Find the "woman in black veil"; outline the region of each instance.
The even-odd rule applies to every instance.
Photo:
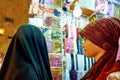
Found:
[[[0,73],[0,80],[52,80],[52,77],[50,67],[49,61],[47,48],[45,39],[42,33],[39,28],[36,27],[32,25],[22,25],[18,30],[12,40],[9,47],[4,60]]]

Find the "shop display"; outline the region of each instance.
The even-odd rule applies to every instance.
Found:
[[[96,19],[96,15],[93,15],[90,19],[89,17],[89,22],[94,22]]]
[[[116,5],[112,4],[114,3],[108,2],[108,10],[107,15],[110,16],[114,16],[114,6]]]
[[[44,22],[45,26],[49,26],[47,27],[51,26],[52,22],[52,17],[48,16],[46,17]]]
[[[99,12],[104,13],[102,14],[107,14],[108,6],[108,2],[105,0],[97,0],[96,5],[96,11]]]
[[[115,11],[114,16],[114,17],[119,18],[120,18],[120,6],[116,6],[114,7],[115,9],[114,13]]]
[[[52,36],[52,40],[61,40],[61,31],[59,30],[53,30],[51,36]]]
[[[107,0],[110,2],[114,3],[119,6],[120,6],[120,0]]]
[[[62,55],[61,54],[51,53],[49,55],[50,62],[50,66],[53,68],[62,68]]]
[[[53,80],[62,80],[62,68],[52,68],[51,72],[52,70],[52,74]]]
[[[47,43],[48,53],[52,53],[52,41],[47,41]]]
[[[52,53],[61,53],[62,55],[61,51],[62,53],[62,42],[58,40],[53,40],[52,43]]]
[[[49,5],[53,5],[53,0],[45,0],[45,4]]]
[[[52,19],[53,23],[52,21],[52,27],[55,29],[56,28],[60,30],[61,29],[60,20],[61,22],[60,17],[53,17]]]
[[[51,37],[52,33],[52,30],[48,28],[42,28],[42,32],[43,32],[45,37],[47,41],[52,41],[52,35]]]
[[[72,39],[66,38],[65,41],[65,52],[68,53],[72,53]]]
[[[54,6],[58,7],[62,7],[62,6],[64,2],[64,0],[54,0],[53,3],[54,1]]]

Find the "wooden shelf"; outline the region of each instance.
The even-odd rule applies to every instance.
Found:
[[[82,14],[88,16],[86,17],[90,17],[95,14],[95,11],[91,10],[86,8],[80,7],[82,11]]]

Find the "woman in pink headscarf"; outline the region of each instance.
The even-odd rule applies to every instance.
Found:
[[[96,20],[96,21],[89,24],[82,30],[81,29],[80,34],[83,38],[85,42],[84,49],[85,47],[85,56],[90,57],[96,58],[95,59],[96,61],[89,71],[85,74],[81,80],[112,80],[113,78],[117,80],[118,79],[120,80],[120,76],[119,77],[118,75],[120,75],[120,48],[118,47],[120,47],[119,43],[120,33],[120,20],[116,18],[101,18],[103,19]],[[116,75],[117,73],[117,76]]]

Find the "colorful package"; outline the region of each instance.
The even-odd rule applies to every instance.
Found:
[[[108,2],[104,0],[97,0],[96,5],[96,11],[100,12],[104,14],[107,14],[108,6]]]
[[[108,0],[108,1],[113,3],[119,6],[120,6],[120,0]]]
[[[52,30],[52,34],[51,37],[52,35],[52,40],[61,40],[61,36],[62,36],[61,32],[58,28],[58,30]]]
[[[72,36],[68,36],[72,39],[76,39],[76,34],[75,36],[76,31],[76,27],[70,26],[70,35]]]
[[[107,15],[111,16],[112,18],[114,15],[114,4],[110,2],[108,2],[108,8]]]
[[[52,68],[52,74],[53,80],[62,80],[62,68]]]
[[[48,16],[47,15],[44,21],[44,25],[50,27],[52,24],[52,17]]]
[[[72,39],[68,38],[66,38],[65,41],[65,52],[67,53],[71,53],[72,49]]]
[[[66,54],[66,70],[71,70],[72,68],[72,63],[71,58],[71,54]]]
[[[49,5],[53,5],[53,0],[45,0],[45,4]]]
[[[52,53],[52,41],[47,41],[47,45],[48,53]]]
[[[47,28],[43,28],[42,31],[47,41],[52,41],[52,40],[51,33],[52,35],[52,30]]]
[[[59,54],[55,54],[51,53],[50,55],[49,53],[50,64],[51,68],[62,68],[62,55],[61,54],[57,55]]]
[[[53,40],[52,43],[52,52],[55,53],[62,53],[62,44],[61,40]]]
[[[61,28],[60,23],[60,18],[56,17],[52,17],[52,27],[55,28],[59,28],[60,29]]]
[[[54,6],[58,7],[62,7],[63,5],[64,0],[54,0]]]

